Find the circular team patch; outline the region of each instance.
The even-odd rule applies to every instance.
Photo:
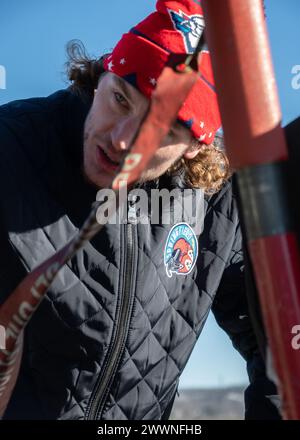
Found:
[[[168,236],[164,251],[164,263],[168,277],[172,277],[173,273],[180,275],[187,275],[192,271],[198,256],[198,242],[195,234],[192,228],[186,223],[178,223],[172,227],[168,235]]]

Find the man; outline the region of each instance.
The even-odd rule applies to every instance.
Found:
[[[169,417],[181,374],[199,336],[211,307],[216,317],[248,364],[251,383],[246,409],[251,418],[278,418],[278,414],[266,396],[277,391],[266,377],[248,314],[243,274],[242,240],[235,199],[224,154],[211,145],[220,123],[208,52],[204,51],[200,65],[201,77],[179,112],[177,121],[146,169],[139,184],[149,196],[153,189],[179,189],[179,194],[186,198],[185,188],[191,188],[194,205],[197,186],[205,191],[203,225],[200,211],[195,223],[191,212],[177,213],[176,200],[170,206],[174,223],[140,224],[134,222],[109,224],[62,269],[26,329],[21,371],[4,419],[165,419]],[[2,107],[0,114],[1,156],[1,250],[2,260],[0,280],[2,302],[26,274],[70,240],[83,222],[98,191],[109,185],[144,116],[158,78],[171,52],[193,52],[203,29],[202,11],[197,2],[190,0],[175,1],[158,0],[156,11],[122,37],[113,52],[95,65],[86,59],[85,69],[71,65],[70,74],[74,86],[49,97],[14,102]],[[135,211],[135,201],[130,201],[128,211]]]

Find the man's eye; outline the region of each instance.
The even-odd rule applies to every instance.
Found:
[[[121,104],[123,106],[127,107],[127,101],[124,97],[123,95],[118,92],[114,92],[114,96],[117,103]]]

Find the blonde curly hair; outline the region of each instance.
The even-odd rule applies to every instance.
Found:
[[[208,195],[218,191],[232,174],[229,162],[224,150],[224,145],[221,137],[216,136],[214,142],[209,145],[202,144],[199,152],[195,158],[189,159],[181,158],[168,170],[168,174],[176,173],[183,169],[186,183],[189,186],[193,188],[202,188]],[[67,45],[66,49],[68,57],[66,68],[68,79],[71,83],[70,88],[74,93],[78,94],[83,98],[92,99],[95,89],[97,88],[100,77],[105,71],[103,67],[103,60],[107,55],[97,58],[92,58],[88,55],[82,42],[78,40],[71,40]],[[195,139],[194,146],[199,146],[199,142]]]

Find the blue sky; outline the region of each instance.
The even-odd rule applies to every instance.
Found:
[[[47,95],[58,89],[66,87],[66,79],[64,75],[65,45],[70,39],[81,39],[91,55],[99,56],[112,48],[122,34],[153,10],[156,0],[131,0],[127,2],[120,0],[103,1],[89,0],[82,2],[74,2],[70,0],[51,0],[46,1],[30,0],[22,2],[18,0],[1,0],[0,33],[0,67],[0,74],[6,69],[5,89],[1,89],[4,83],[0,81],[0,104],[16,99]],[[300,2],[296,0],[288,0],[284,2],[277,0],[266,0],[266,10],[271,46],[283,117],[284,124],[300,114],[300,89],[293,89],[291,85],[292,77],[292,67],[300,64],[299,42],[300,38]],[[200,387],[222,386],[247,383],[247,378],[244,361],[235,351],[225,333],[217,327],[214,319],[210,316],[181,379],[180,387]]]

